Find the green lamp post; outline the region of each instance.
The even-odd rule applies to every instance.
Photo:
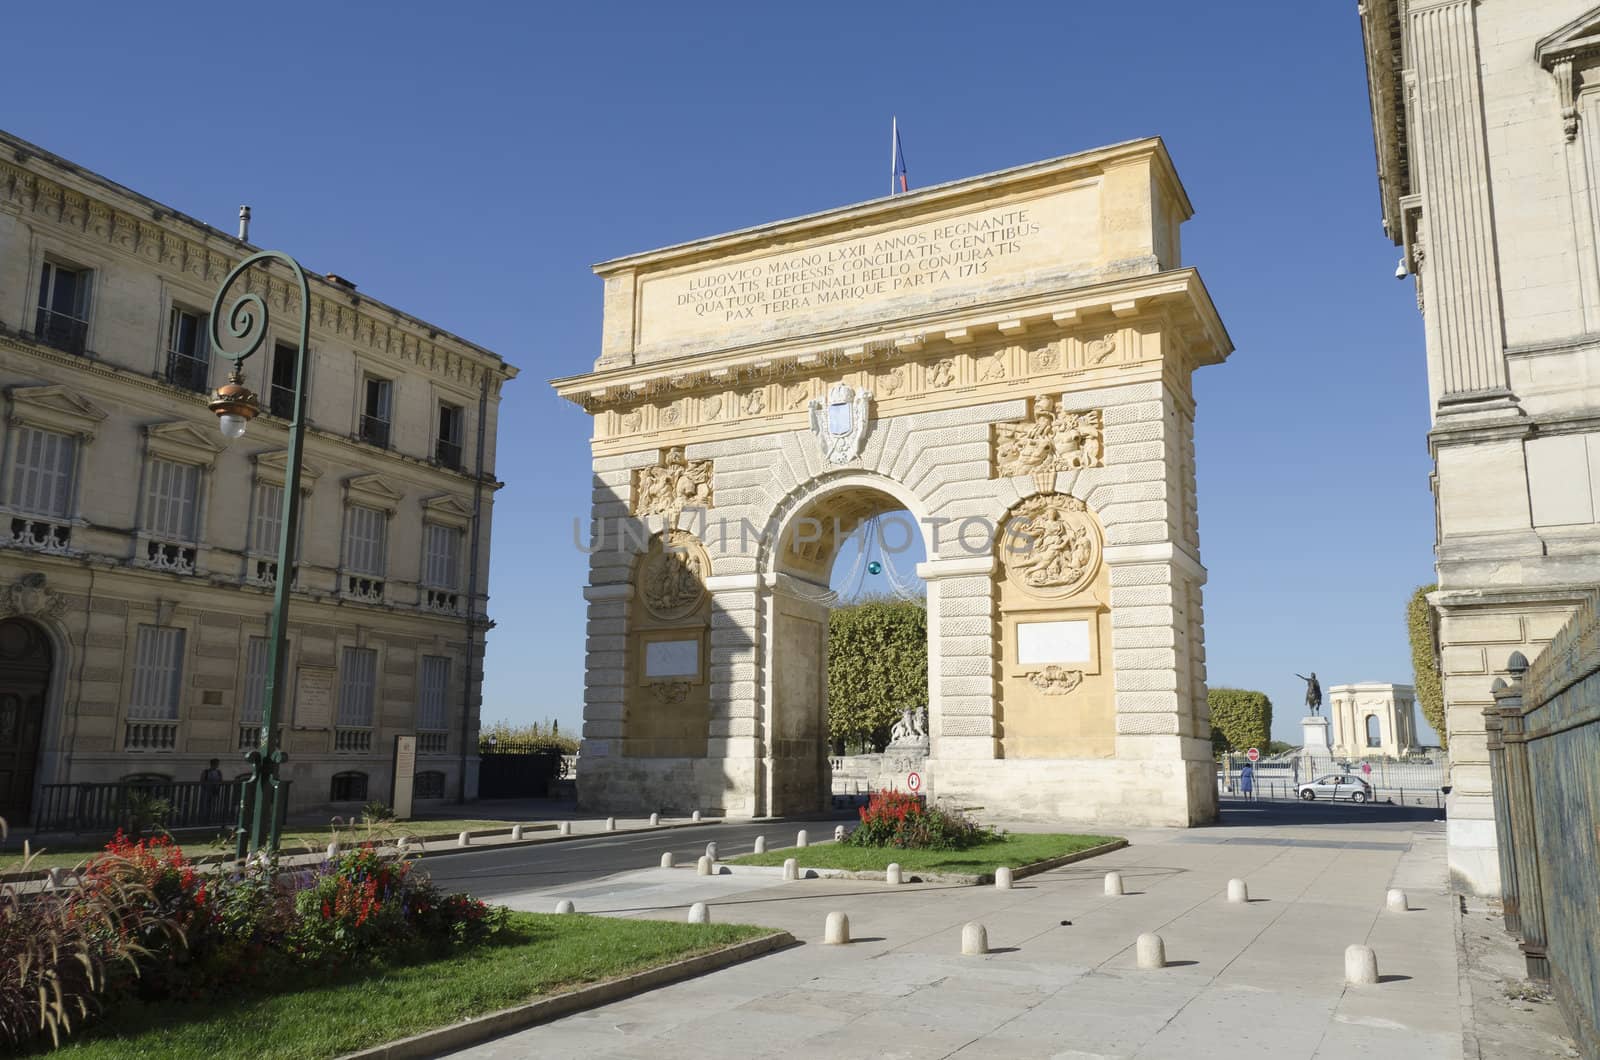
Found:
[[[283,789],[278,771],[287,756],[277,746],[276,729],[284,710],[284,669],[292,564],[296,544],[302,462],[310,303],[306,273],[294,259],[278,251],[257,252],[239,263],[223,281],[212,304],[210,329],[212,349],[234,363],[228,381],[214,391],[207,406],[218,416],[221,432],[229,442],[242,436],[261,408],[257,396],[244,385],[241,366],[269,337],[267,301],[258,293],[240,293],[226,313],[227,335],[241,349],[228,350],[222,340],[223,306],[231,286],[253,266],[277,261],[291,271],[298,286],[300,305],[298,344],[273,601],[269,631],[267,672],[259,747],[246,755],[252,770],[241,799],[235,850],[240,859],[257,852],[276,853],[279,845]]]

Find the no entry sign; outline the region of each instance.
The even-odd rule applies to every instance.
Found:
[[[907,781],[908,787],[911,792],[918,792],[923,784],[919,773],[915,772],[908,773]]]
[[[1259,760],[1260,754],[1259,750],[1254,747],[1247,749],[1246,756],[1250,762],[1255,762]]]

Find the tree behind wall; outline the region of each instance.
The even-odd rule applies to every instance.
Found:
[[[834,609],[830,615],[827,660],[829,737],[834,744],[867,745],[880,750],[888,741],[892,727],[906,709],[914,713],[927,707],[927,615],[919,602],[899,600],[873,600]]]
[[[1213,748],[1217,751],[1244,751],[1252,747],[1264,749],[1269,745],[1272,715],[1272,706],[1267,694],[1258,691],[1226,688],[1213,688],[1208,690],[1208,701],[1211,717]]]
[[[1416,697],[1424,718],[1437,734],[1442,748],[1448,749],[1448,736],[1445,722],[1441,680],[1438,665],[1436,616],[1426,596],[1436,590],[1438,586],[1429,584],[1417,588],[1409,599],[1407,609],[1407,626],[1413,666]]]

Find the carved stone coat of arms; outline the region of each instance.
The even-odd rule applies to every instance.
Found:
[[[810,429],[828,463],[839,466],[860,457],[868,425],[871,392],[840,382],[829,389],[826,403],[813,400],[810,404]]]

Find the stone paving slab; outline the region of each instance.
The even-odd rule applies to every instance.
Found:
[[[629,1057],[682,1054],[700,1057],[1083,1057],[1376,1058],[1456,1060],[1464,1056],[1455,943],[1455,898],[1447,892],[1442,824],[1407,822],[1384,826],[1278,826],[1227,829],[1238,842],[1196,842],[1194,832],[1140,831],[1129,848],[1029,878],[1010,890],[815,878],[787,883],[749,874],[700,877],[691,869],[645,870],[578,887],[526,892],[509,904],[541,911],[570,896],[584,912],[678,920],[693,901],[709,902],[714,921],[755,923],[788,930],[803,944],[745,965],[486,1043],[461,1055],[485,1058],[544,1056]],[[1343,979],[1343,949],[1354,942],[1373,945],[1385,980],[1375,987],[1347,988]],[[1132,943],[1145,930],[1163,935],[1170,967],[1155,972],[1136,969]],[[985,923],[993,952],[980,958],[959,955],[960,926],[972,919]],[[821,945],[823,921],[831,909],[848,913],[855,942],[845,947]],[[1387,913],[1383,899],[1390,886],[1404,886],[1415,910]],[[1245,878],[1253,901],[1242,906],[1225,902],[1227,880]],[[1104,896],[1103,873],[1122,871],[1128,895]]]

